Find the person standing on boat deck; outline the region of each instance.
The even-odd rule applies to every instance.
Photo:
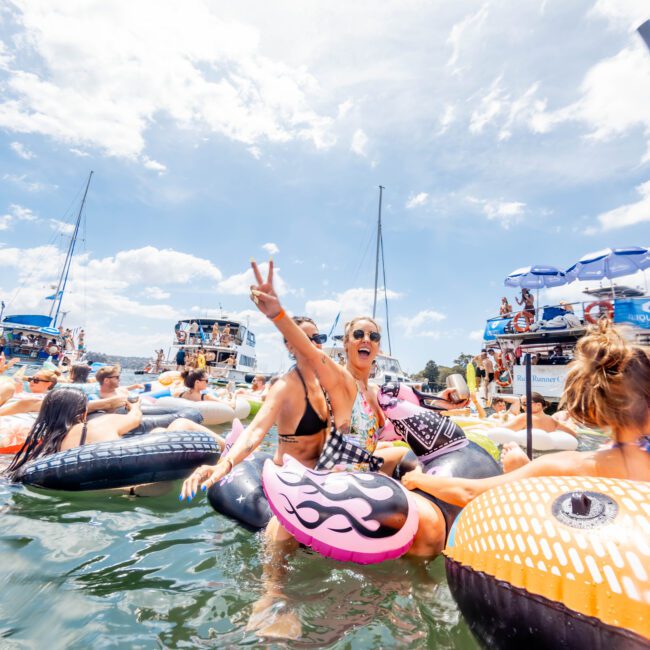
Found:
[[[186,357],[186,352],[184,348],[179,348],[176,354],[176,361],[177,371],[181,371],[185,369]]]
[[[154,372],[156,373],[160,373],[162,369],[162,367],[164,360],[164,351],[165,350],[161,349],[156,351],[156,356],[154,368]]]
[[[81,329],[78,334],[77,341],[77,348],[79,352],[83,352],[85,349],[85,333],[84,329]]]
[[[218,322],[215,322],[212,327],[211,338],[211,344],[214,345],[218,345],[219,339],[219,327]]]
[[[528,288],[522,287],[521,292],[521,298],[517,297],[515,298],[518,305],[523,306],[523,311],[530,313],[533,318],[535,317],[535,303],[534,298],[532,294]]]
[[[231,329],[229,324],[226,324],[221,334],[220,344],[225,347],[229,347],[231,342]]]
[[[501,301],[500,310],[500,316],[507,317],[512,315],[512,308],[508,301],[506,297],[502,297]]]
[[[481,373],[482,379],[483,396],[487,406],[489,406],[490,394],[491,386],[494,380],[494,373],[495,369],[494,364],[488,355],[485,349],[481,351],[480,360],[481,367],[483,372]]]
[[[189,330],[190,343],[192,344],[196,342],[197,335],[199,331],[199,326],[197,322],[196,321],[192,321],[190,325]]]

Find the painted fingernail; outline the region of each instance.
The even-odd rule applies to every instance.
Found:
[[[205,484],[204,483],[201,487],[201,490],[205,492],[207,488]]]
[[[197,493],[193,492],[192,491],[191,498],[194,498],[196,494]]]
[[[183,495],[181,494],[179,494],[179,498],[178,496],[180,502],[184,501],[183,500]]]

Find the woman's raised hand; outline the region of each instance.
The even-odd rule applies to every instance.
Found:
[[[277,295],[273,286],[273,270],[274,266],[272,260],[269,261],[268,272],[266,280],[264,280],[255,261],[251,259],[251,266],[253,270],[257,284],[251,286],[251,290],[250,297],[260,311],[269,318],[273,319],[283,311]]]

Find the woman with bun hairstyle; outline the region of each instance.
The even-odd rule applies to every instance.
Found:
[[[518,445],[512,443],[504,447],[502,458],[506,475],[476,480],[427,476],[416,470],[405,474],[401,482],[409,489],[420,489],[457,506],[463,506],[492,487],[525,478],[544,476],[585,476],[650,481],[650,358],[650,349],[627,343],[610,321],[603,319],[578,343],[574,360],[570,365],[561,404],[572,418],[588,426],[611,430],[613,444],[609,448],[592,451],[567,451],[548,454],[529,461]]]
[[[212,401],[223,402],[225,401],[209,393],[205,392],[208,386],[209,381],[206,371],[201,369],[191,369],[189,370],[184,370],[181,374],[184,384],[185,389],[178,394],[178,397],[184,399],[195,402],[204,401]]]

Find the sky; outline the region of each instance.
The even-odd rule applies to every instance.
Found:
[[[246,320],[257,335],[259,368],[274,371],[286,360],[279,335],[248,300],[249,260],[274,258],[283,303],[291,313],[311,315],[327,333],[339,310],[345,318],[371,313],[378,186],[384,185],[383,228],[392,351],[410,373],[421,370],[429,358],[447,366],[461,352],[477,352],[486,318],[496,315],[502,294],[513,300],[516,291],[502,287],[505,276],[518,267],[541,263],[566,268],[587,253],[607,246],[650,245],[650,54],[634,29],[650,17],[648,0],[356,1],[213,2],[209,0],[116,2],[6,0],[0,3],[0,297],[7,305],[5,313],[43,312],[62,264],[63,253],[88,174],[94,170],[82,230],[63,305],[66,326],[85,326],[90,350],[147,357],[157,347],[169,348],[176,319],[224,314]],[[542,293],[541,302],[583,299],[579,282]],[[620,280],[635,286],[648,280],[639,276]]]

